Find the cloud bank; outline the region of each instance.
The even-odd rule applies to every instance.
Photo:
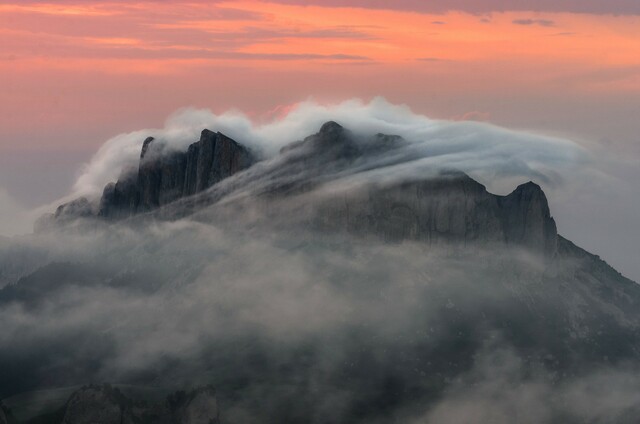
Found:
[[[321,2],[313,2],[314,4],[326,6],[361,7],[379,9],[387,9],[413,11],[428,13],[442,13],[455,10],[471,13],[483,13],[515,11],[566,12],[579,13],[602,14],[624,14],[635,15],[640,14],[640,6],[636,0],[540,0],[533,2],[526,0],[512,0],[508,1],[500,0],[442,0],[425,2],[421,0],[397,0],[393,2],[362,0],[330,0]],[[275,0],[279,3],[305,5],[309,5],[309,1],[295,0]]]
[[[471,249],[454,253],[417,243],[389,244],[300,231],[276,232],[247,230],[236,221],[208,224],[184,220],[137,227],[116,224],[103,231],[42,234],[9,246],[0,239],[0,264],[27,262],[36,272],[24,271],[19,286],[0,291],[0,363],[6,371],[0,384],[0,397],[20,392],[101,381],[172,390],[205,384],[215,384],[226,423],[298,422],[373,423],[393,422],[452,423],[481,418],[482,422],[550,423],[595,418],[597,423],[638,411],[639,378],[634,367],[610,366],[600,357],[582,362],[567,352],[586,357],[604,348],[593,339],[607,338],[609,333],[593,334],[619,312],[614,309],[592,318],[575,314],[568,324],[550,327],[540,316],[550,316],[570,305],[592,305],[581,289],[563,293],[561,281],[540,279],[544,268],[538,260],[514,249],[492,251]],[[575,350],[564,351],[574,327],[586,332],[570,341]],[[553,370],[568,371],[561,379]]]
[[[73,188],[73,195],[98,196],[106,184],[117,179],[120,171],[137,165],[142,142],[147,136],[153,136],[165,143],[168,149],[185,150],[188,145],[198,140],[200,131],[205,128],[224,133],[252,149],[264,157],[273,157],[284,146],[316,132],[325,121],[334,120],[357,134],[372,135],[378,133],[399,135],[412,143],[411,148],[417,162],[422,160],[424,165],[454,168],[464,171],[497,188],[505,178],[533,179],[552,185],[562,180],[562,173],[588,161],[588,154],[576,144],[566,140],[510,130],[484,123],[435,120],[414,112],[406,106],[392,104],[380,97],[367,102],[354,99],[331,105],[323,105],[311,100],[299,103],[280,111],[280,115],[264,123],[254,122],[240,111],[230,111],[217,115],[209,110],[188,108],[177,111],[167,119],[164,128],[142,130],[119,135],[107,141],[86,166]]]

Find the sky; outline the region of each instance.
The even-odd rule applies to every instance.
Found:
[[[219,114],[230,109],[241,110],[256,123],[278,119],[305,99],[327,104],[353,98],[369,100],[381,95],[393,104],[405,104],[414,112],[438,119],[483,121],[504,127],[569,139],[589,148],[603,163],[600,169],[613,179],[629,185],[640,176],[640,4],[637,0],[452,0],[418,1],[315,0],[150,2],[26,1],[0,3],[0,199],[9,209],[32,208],[68,194],[84,163],[112,136],[145,128],[160,128],[168,116],[181,107],[207,108]],[[631,186],[615,194],[599,185],[604,200],[595,205],[578,201],[572,206],[590,210],[571,212],[572,201],[551,203],[559,215],[560,229],[591,250],[608,258],[626,254],[627,260],[618,264],[640,279],[640,268],[631,266],[640,228],[636,222],[639,191]]]

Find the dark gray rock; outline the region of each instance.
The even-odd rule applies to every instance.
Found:
[[[118,390],[105,385],[106,386],[89,386],[75,392],[68,400],[62,424],[116,424],[135,423],[131,414],[128,400]]]
[[[182,391],[175,392],[167,397],[165,402],[152,402],[137,400],[124,395],[119,389],[106,385],[91,385],[83,388],[73,393],[67,402],[64,409],[64,417],[61,424],[127,424],[131,423],[176,424],[219,424],[219,412],[215,389],[211,386],[201,387],[188,392]]]
[[[135,213],[139,200],[139,192],[137,182],[136,169],[125,169],[121,174],[117,182],[107,184],[104,189],[102,197],[100,201],[100,208],[99,215],[105,217],[109,217],[113,219],[120,219],[128,217]]]
[[[105,187],[100,203],[99,216],[115,220],[150,211],[186,196],[192,195],[207,189],[222,180],[248,167],[255,162],[254,156],[244,147],[222,134],[204,130],[199,141],[190,145],[186,152],[165,151],[166,147],[150,136],[145,140],[141,152],[138,170],[125,170],[116,183],[110,183]]]
[[[168,398],[169,407],[172,412],[173,420],[176,424],[219,424],[219,412],[215,389],[210,386],[196,389],[188,393],[182,392],[178,392]]]
[[[255,160],[248,150],[220,132],[215,133],[206,129],[202,131],[200,141],[190,146],[187,155],[186,170],[186,179],[184,189],[184,194],[192,194],[206,189],[220,181],[250,166]]]
[[[552,257],[556,251],[557,235],[555,223],[550,214],[546,198],[540,187],[532,183],[523,184],[508,196],[500,196],[489,193],[484,186],[462,172],[443,172],[436,176],[421,180],[399,182],[386,185],[372,184],[329,195],[319,201],[319,207],[311,210],[310,223],[324,230],[341,231],[360,235],[375,234],[389,241],[410,239],[430,243],[443,241],[467,244],[472,242],[493,243],[503,243],[526,247]]]
[[[100,204],[99,216],[116,220],[151,211],[170,204],[188,214],[216,202],[230,192],[248,187],[261,187],[253,194],[268,201],[260,207],[269,222],[270,200],[281,205],[293,197],[303,195],[343,175],[347,175],[410,160],[411,151],[394,150],[409,144],[399,136],[379,134],[368,138],[357,137],[337,123],[332,121],[324,124],[317,133],[283,148],[279,160],[252,173],[252,178],[238,181],[235,187],[212,194],[209,189],[229,177],[251,166],[257,160],[246,148],[221,133],[203,130],[199,141],[190,145],[186,152],[167,151],[162,143],[150,137],[143,142],[138,170],[125,170],[117,181],[106,186]],[[429,175],[397,182],[360,184],[355,189],[339,190],[326,196],[315,196],[306,210],[297,216],[302,224],[318,227],[328,231],[343,231],[362,235],[373,234],[388,240],[410,239],[431,243],[443,241],[468,243],[475,242],[504,243],[526,247],[551,257],[556,253],[557,237],[555,222],[550,214],[546,197],[539,186],[531,182],[520,186],[506,197],[489,193],[484,186],[460,171],[435,171]],[[59,207],[54,218],[92,215],[90,205],[85,198]],[[189,196],[201,195],[191,206],[176,201]],[[179,211],[165,216],[181,216]]]
[[[88,199],[84,197],[81,197],[72,201],[59,206],[54,214],[55,218],[60,220],[67,219],[71,219],[89,217],[93,216],[93,212],[91,204]]]
[[[0,402],[0,424],[8,424],[8,420],[4,411],[3,405]]]
[[[351,161],[361,154],[361,150],[350,132],[334,121],[329,121],[322,125],[318,133],[311,135],[300,141],[291,144],[281,149],[281,153],[296,152],[301,155],[307,157],[311,161],[317,162],[329,160],[333,161],[344,160]]]
[[[503,226],[506,240],[512,242],[528,246],[535,249],[553,253],[557,250],[557,231],[555,222],[551,216],[546,197],[540,186],[532,182],[528,182],[519,186],[507,196],[499,198],[499,205],[503,211]]]

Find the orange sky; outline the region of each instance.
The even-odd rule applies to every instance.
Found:
[[[181,106],[206,107],[218,112],[237,107],[256,119],[268,119],[292,104],[311,97],[322,102],[383,96],[392,102],[408,104],[414,111],[438,118],[484,120],[508,127],[564,136],[596,147],[595,151],[616,154],[620,180],[637,181],[640,164],[640,0],[387,0],[155,1],[59,1],[23,0],[0,3],[0,189],[27,206],[38,205],[66,195],[82,163],[107,139],[116,134],[144,128],[162,127],[166,117]],[[640,198],[637,190],[610,201],[622,215],[586,207],[581,221],[568,205],[561,223],[569,235],[597,252],[631,252],[637,245],[637,208],[625,200]],[[598,220],[600,230],[580,234]],[[611,216],[610,223],[602,222],[602,215]]]
[[[571,8],[549,7],[552,12],[523,10],[476,13],[453,10],[426,14],[421,8],[411,11],[412,0],[399,1],[402,10],[384,10],[373,7],[329,7],[282,4],[300,2],[283,0],[276,3],[253,1],[192,2],[88,2],[67,0],[52,5],[36,0],[0,4],[0,151],[40,149],[92,150],[111,134],[143,127],[159,126],[168,114],[182,106],[210,107],[217,112],[235,106],[259,118],[272,109],[310,97],[324,101],[381,95],[393,102],[406,103],[417,111],[444,118],[480,116],[497,124],[563,134],[605,142],[622,149],[638,150],[634,140],[640,93],[640,14],[573,13]],[[316,2],[367,5],[376,2],[346,1]]]

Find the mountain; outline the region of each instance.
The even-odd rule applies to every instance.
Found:
[[[443,240],[468,243],[476,241],[488,241],[525,246],[553,257],[557,248],[556,224],[550,214],[546,197],[540,187],[532,182],[521,185],[506,197],[489,193],[484,186],[460,171],[452,170],[437,170],[436,174],[427,175],[423,178],[380,184],[370,184],[345,192],[339,190],[316,203],[317,210],[304,214],[305,224],[324,227],[323,229],[353,233],[376,234],[386,239],[412,239],[428,242]],[[204,129],[199,141],[190,145],[187,152],[163,152],[163,147],[150,137],[143,142],[138,170],[126,170],[118,180],[105,186],[95,217],[110,220],[122,219],[170,205],[168,209],[178,209],[178,215],[183,204],[174,202],[186,198],[200,202],[200,207],[234,193],[207,193],[208,189],[227,178],[246,170],[259,160],[247,149],[227,136]],[[284,197],[295,197],[329,182],[347,168],[362,166],[366,160],[378,159],[407,143],[399,137],[380,134],[363,142],[335,122],[326,122],[318,133],[284,148],[278,161],[258,170],[251,169],[243,182],[242,178],[232,190],[237,192],[259,180],[268,184],[254,196],[279,200]],[[61,221],[92,217],[90,202],[84,197],[58,207],[53,219]]]
[[[483,185],[458,170],[425,165],[417,161],[413,143],[391,134],[359,135],[329,121],[316,133],[288,145],[270,157],[222,134],[207,130],[183,152],[156,138],[144,140],[137,169],[126,170],[96,198],[80,198],[63,205],[40,222],[34,235],[0,243],[0,275],[12,281],[0,290],[0,396],[23,422],[86,422],[105,412],[121,422],[149,419],[155,413],[155,422],[294,423],[470,422],[523,423],[636,423],[640,408],[640,286],[559,234],[543,190],[529,181],[503,196],[490,193]],[[52,390],[100,382],[141,389],[144,393],[180,391],[178,396],[145,404],[105,386],[88,386],[45,410],[38,407]]]

